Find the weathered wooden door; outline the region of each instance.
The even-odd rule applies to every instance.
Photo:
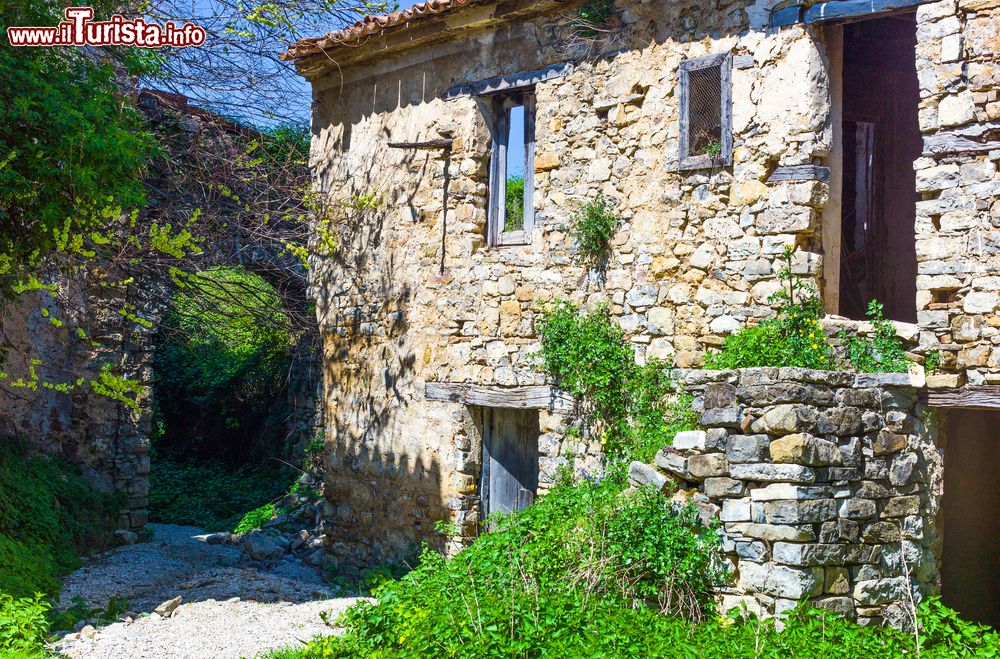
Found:
[[[538,416],[537,411],[500,408],[482,408],[483,446],[483,466],[480,486],[483,519],[495,512],[507,513],[525,508],[533,502],[538,484]]]

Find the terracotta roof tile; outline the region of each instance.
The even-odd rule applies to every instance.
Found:
[[[463,7],[478,3],[484,0],[431,0],[417,3],[408,9],[383,15],[370,15],[345,28],[328,33],[324,36],[302,39],[292,44],[284,54],[280,55],[281,59],[288,61],[344,46],[356,44],[366,38],[394,28],[402,29],[422,20]]]

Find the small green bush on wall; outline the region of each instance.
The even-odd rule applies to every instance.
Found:
[[[575,216],[572,227],[572,235],[577,247],[579,257],[581,261],[591,266],[600,265],[607,255],[610,247],[610,241],[622,219],[614,213],[610,203],[604,196],[600,195],[580,209]]]

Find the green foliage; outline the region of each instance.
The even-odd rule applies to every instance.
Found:
[[[275,404],[285,385],[293,344],[280,298],[272,287],[257,275],[240,268],[215,268],[183,279],[161,328],[153,366],[158,376],[154,390],[157,408],[165,434],[155,440],[161,454],[181,454],[211,460],[224,460],[230,467],[246,463],[254,454],[266,449],[259,444],[280,405]]]
[[[766,320],[755,326],[745,328],[726,337],[721,350],[707,355],[703,365],[710,369],[723,369],[791,366],[818,369],[831,369],[836,367],[832,348],[819,321],[825,311],[813,287],[792,271],[793,249],[787,246],[783,256],[784,264],[778,274],[783,288],[771,297],[771,303],[780,305],[775,318]]]
[[[612,455],[638,460],[651,460],[656,451],[668,443],[676,432],[689,426],[691,418],[680,404],[669,415],[666,402],[673,389],[668,364],[653,359],[643,366],[636,365],[633,351],[620,328],[611,319],[606,306],[590,312],[582,311],[569,302],[561,301],[544,311],[536,324],[541,340],[541,367],[557,385],[575,396],[582,404],[585,419],[600,436],[607,452]]]
[[[465,656],[539,656],[544,647],[547,656],[601,656],[598,650],[615,648],[616,641],[600,642],[597,625],[618,616],[624,623],[618,629],[630,628],[637,610],[656,616],[645,607],[648,601],[658,609],[697,619],[712,610],[711,586],[723,577],[713,566],[717,535],[700,525],[690,509],[675,509],[667,498],[649,490],[623,491],[621,474],[600,481],[562,482],[535,505],[514,515],[495,519],[495,529],[480,536],[472,546],[450,560],[426,549],[417,568],[398,581],[388,581],[376,591],[377,603],[358,606],[346,614],[347,637],[314,644],[308,656]]]
[[[39,593],[29,597],[17,598],[0,591],[0,654],[10,659],[45,656],[44,644],[48,637],[49,625],[47,616],[51,605]]]
[[[55,251],[86,256],[89,233],[103,229],[106,222],[103,211],[109,208],[130,208],[142,205],[144,197],[140,174],[154,141],[141,128],[139,115],[121,99],[112,65],[99,63],[79,49],[51,48],[6,48],[0,49],[0,177],[0,295],[9,294],[17,284],[36,272],[43,258]],[[13,25],[54,25],[62,18],[59,3],[17,2],[0,4],[0,30]],[[131,54],[126,63],[149,65],[148,57]]]
[[[20,452],[13,439],[0,437],[0,590],[15,597],[32,595],[38,591],[53,596],[60,590],[59,576],[80,566],[79,554],[109,545],[117,510],[113,498],[96,493],[81,477],[78,469],[55,458],[30,456]]]
[[[525,181],[523,176],[510,177],[506,182],[505,195],[505,221],[504,232],[517,231],[524,228],[525,186]]]
[[[209,531],[233,531],[241,522],[248,511],[260,510],[262,503],[275,501],[285,494],[296,475],[295,471],[289,467],[270,469],[260,466],[245,466],[232,471],[219,463],[184,464],[159,456],[155,459],[150,475],[150,516],[153,521],[167,523],[196,526]]]
[[[605,25],[613,14],[614,8],[614,0],[592,0],[592,1],[580,7],[577,11],[578,21],[576,27],[579,36],[586,37],[595,37],[600,33],[601,27]]]
[[[839,338],[845,347],[847,359],[853,368],[862,373],[891,372],[906,372],[911,363],[893,326],[883,315],[883,305],[872,299],[868,306],[867,313],[873,328],[873,336],[869,338],[848,335],[842,330]]]
[[[51,611],[48,617],[51,623],[51,628],[57,630],[72,630],[76,624],[82,620],[91,619],[96,619],[98,625],[109,624],[116,621],[131,609],[130,602],[126,599],[111,597],[105,607],[90,607],[82,597],[76,596],[69,607],[60,611]]]
[[[579,258],[585,263],[592,265],[598,265],[604,260],[608,253],[610,242],[621,220],[619,216],[613,212],[609,202],[603,195],[599,195],[596,200],[589,202],[577,212],[574,218],[572,229],[572,235],[577,247]]]
[[[942,358],[940,350],[934,350],[927,353],[924,364],[925,370],[927,374],[935,374],[940,371]]]
[[[256,529],[263,528],[269,521],[275,517],[276,513],[275,507],[273,503],[269,503],[247,512],[233,529],[233,533],[240,534],[244,534]]]
[[[921,628],[920,637],[888,628],[860,626],[828,611],[799,607],[785,618],[780,632],[774,619],[763,620],[734,614],[693,625],[675,617],[661,615],[646,607],[624,608],[605,598],[590,598],[585,605],[560,593],[542,593],[536,601],[512,601],[509,609],[517,609],[521,618],[485,617],[477,621],[477,634],[460,646],[446,635],[438,645],[424,636],[406,637],[399,644],[381,643],[386,637],[393,643],[399,638],[385,633],[377,644],[363,634],[372,629],[364,624],[374,617],[368,605],[359,605],[346,614],[350,632],[345,636],[317,639],[301,650],[286,649],[267,656],[271,659],[329,659],[438,656],[470,658],[486,656],[551,657],[622,657],[730,659],[856,659],[861,657],[942,659],[961,656],[1000,657],[1000,636],[992,629],[965,622],[933,596],[919,606],[918,618]],[[510,633],[513,621],[523,633],[516,637]]]

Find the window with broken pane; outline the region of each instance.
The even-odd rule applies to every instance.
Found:
[[[731,119],[731,59],[728,54],[710,56],[684,61],[681,66],[680,81],[681,115],[680,124],[680,168],[690,169],[731,164],[732,150]]]

